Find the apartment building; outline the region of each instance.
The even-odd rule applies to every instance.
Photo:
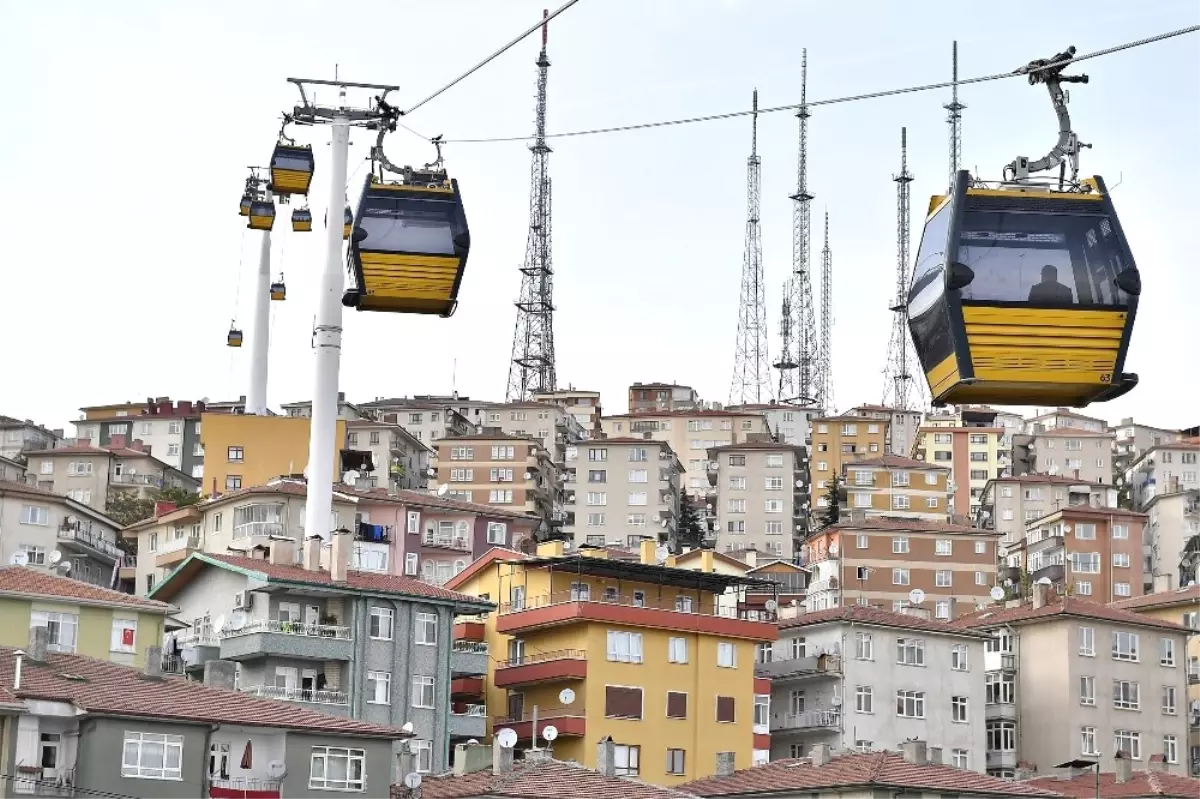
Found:
[[[712,448],[707,451],[710,484],[716,488],[715,511],[719,522],[716,540],[718,549],[728,552],[750,549],[788,560],[795,559],[808,526],[808,498],[803,477],[805,462],[803,449],[795,445],[766,441],[747,441]]]
[[[1062,429],[1081,430],[1100,433],[1109,431],[1109,427],[1106,420],[1096,417],[1092,417],[1072,411],[1066,408],[1060,407],[1052,411],[1029,418],[1025,422],[1023,433],[1030,434],[1044,430]]]
[[[1117,508],[1095,508],[1074,504],[1027,523],[1024,548],[1009,552],[1009,563],[1023,566],[1034,584],[1045,578],[1060,592],[1104,602],[1141,595],[1143,591],[1143,531],[1147,519],[1145,515]]]
[[[320,539],[275,540],[257,557],[193,553],[151,593],[151,598],[173,602],[184,619],[193,620],[193,630],[211,631],[207,640],[184,636],[192,648],[182,649],[184,669],[200,669],[208,658],[237,662],[237,690],[339,716],[398,727],[412,723],[418,772],[445,771],[453,742],[485,735],[485,713],[478,707],[460,714],[451,713],[451,680],[487,674],[489,659],[486,646],[454,647],[453,639],[454,616],[492,612],[494,604],[405,577],[349,569],[352,536],[342,531],[332,536],[328,569],[320,566]]]
[[[144,449],[160,460],[196,479],[203,479],[204,451],[200,441],[201,415],[210,410],[204,401],[173,401],[168,397],[148,398],[145,404],[121,410],[124,415],[105,416],[99,409],[81,409],[85,415],[74,423],[76,440],[86,439],[101,446],[112,446],[113,436],[124,436],[126,441],[141,440]]]
[[[308,467],[310,420],[307,416],[266,416],[204,413],[202,417],[201,443],[206,455],[203,493],[213,496],[222,493],[262,485],[282,475],[302,475]],[[333,474],[340,479],[342,474],[341,453],[347,440],[347,420],[339,418],[336,422]]]
[[[598,437],[602,433],[601,420],[603,416],[600,393],[595,391],[578,390],[571,387],[554,391],[533,394],[532,399],[537,402],[562,406],[567,412],[573,416],[588,438]]]
[[[1131,466],[1150,448],[1178,443],[1184,436],[1179,432],[1135,423],[1131,416],[1122,419],[1115,429],[1113,460],[1114,474],[1124,476]]]
[[[365,414],[380,421],[400,424],[418,439],[432,448],[436,439],[474,434],[482,423],[481,410],[486,406],[496,404],[492,402],[475,400],[455,394],[447,396],[427,395],[417,395],[411,398],[379,398],[359,405],[360,410]]]
[[[20,461],[5,457],[0,456],[0,481],[17,482],[26,482],[27,476],[27,468],[22,455]]]
[[[482,433],[473,435],[438,440],[436,446],[438,454],[436,484],[449,486],[445,497],[481,504],[495,505],[538,518],[538,535],[546,535],[559,529],[567,521],[562,509],[564,496],[559,467],[538,440],[499,433]]]
[[[1117,508],[1117,490],[1102,484],[1092,484],[1057,475],[1026,474],[999,478],[989,481],[984,488],[975,520],[977,526],[993,529],[1000,534],[1001,558],[1023,548],[1027,524],[1061,508],[1080,505],[1096,508]]]
[[[888,454],[877,458],[858,460],[843,464],[842,483],[845,493],[842,503],[841,518],[859,520],[883,516],[949,522],[950,518],[949,500],[950,494],[949,480],[950,470],[945,466]]]
[[[594,741],[611,737],[620,772],[654,785],[672,785],[714,773],[718,752],[728,752],[734,764],[745,767],[767,758],[767,694],[758,694],[754,673],[755,645],[775,640],[777,632],[772,615],[730,613],[719,604],[726,591],[748,582],[746,578],[655,565],[655,542],[642,542],[639,562],[613,559],[595,548],[564,557],[562,541],[540,544],[536,558],[495,549],[448,583],[448,588],[500,600],[499,611],[482,621],[484,639],[496,657],[485,687],[492,713],[488,732],[510,727],[522,742],[532,741],[532,717],[556,727],[555,755],[593,769],[597,764]]]
[[[585,431],[574,415],[563,406],[538,402],[516,402],[488,405],[481,408],[480,416],[482,420],[477,428],[477,432],[490,434],[501,433],[512,436],[532,438],[544,448],[554,463],[561,466],[565,460],[567,447],[585,439]]]
[[[1148,449],[1130,466],[1126,476],[1131,488],[1131,496],[1135,508],[1144,509],[1155,496],[1200,490],[1200,440],[1186,439],[1172,444],[1152,447]]]
[[[657,542],[676,544],[680,514],[680,485],[683,467],[666,442],[629,438],[609,438],[581,443],[567,449],[563,505],[564,517],[563,535],[578,545],[638,547],[642,539],[648,537]]]
[[[838,523],[813,534],[805,544],[803,563],[812,569],[807,598],[809,612],[854,604],[869,605],[899,612],[908,608],[921,607],[935,619],[952,619],[990,601],[989,592],[997,583],[996,532],[941,522],[908,519],[878,518]]]
[[[869,404],[854,407],[843,415],[870,419],[888,421],[887,453],[903,457],[910,456],[924,417],[924,412],[892,408],[887,406]]]
[[[634,382],[628,389],[628,414],[703,410],[704,406],[696,390],[691,387],[672,383],[646,383]]]
[[[987,773],[1012,778],[1023,761],[1033,770],[1046,773],[1062,762],[1080,758],[1099,760],[1103,771],[1117,767],[1117,754],[1143,764],[1156,754],[1165,754],[1166,770],[1181,775],[1186,767],[1187,716],[1184,701],[1186,686],[1184,651],[1186,631],[1182,626],[1077,597],[1060,597],[1043,584],[1034,584],[1031,601],[990,606],[957,621],[960,627],[992,633],[987,649]]]
[[[160,647],[148,648],[143,668],[131,668],[80,655],[55,652],[46,643],[46,627],[36,627],[23,647],[0,646],[0,684],[4,684],[1,736],[7,771],[5,795],[147,797],[154,799],[324,797],[331,791],[369,792],[382,797],[395,779],[393,748],[410,735],[401,729],[343,719],[233,691],[233,662],[213,661],[201,682],[163,676]]]
[[[1144,568],[1144,582],[1151,590],[1160,591],[1185,585],[1198,578],[1194,569],[1180,568],[1190,543],[1200,535],[1200,491],[1193,490],[1169,494],[1157,494],[1142,509],[1148,517],[1144,534],[1144,543],[1148,551]]]
[[[941,749],[948,765],[981,773],[987,768],[984,729],[984,646],[987,636],[936,621],[866,606],[848,605],[781,619],[779,641],[762,647],[756,674],[771,681],[770,727],[773,759],[802,757],[819,743],[841,750],[870,751],[885,749],[905,740],[921,740]]]
[[[1043,473],[1067,476],[1083,482],[1113,484],[1112,468],[1114,432],[1100,432],[1068,427],[1049,427],[1013,436],[1013,474]]]
[[[374,470],[361,476],[354,484],[359,487],[404,490],[425,489],[428,483],[432,449],[399,424],[382,422],[370,418],[346,422],[346,449],[369,452]]]
[[[926,426],[919,429],[913,457],[937,465],[950,468],[950,512],[956,521],[966,522],[977,517],[984,490],[990,480],[1007,475],[1011,467],[1010,452],[1004,445],[1005,428],[994,426]]]
[[[822,414],[818,407],[776,402],[762,404],[729,405],[725,410],[757,413],[764,416],[772,438],[782,443],[803,447],[808,450],[811,439],[811,421]]]
[[[834,480],[842,474],[842,465],[848,462],[879,457],[887,453],[888,429],[891,422],[884,420],[872,420],[852,415],[835,417],[819,417],[812,421],[812,446],[810,452],[811,483],[810,488],[810,507],[814,509],[813,518],[817,517],[828,504],[828,492]]]
[[[1189,728],[1187,745],[1188,753],[1188,773],[1193,776],[1200,776],[1200,582],[1193,582],[1190,586],[1115,602],[1110,606],[1164,622],[1178,623],[1188,630],[1186,658],[1186,670],[1187,689],[1186,710]]]
[[[347,401],[345,397],[345,392],[338,392],[338,409],[336,418],[345,421],[350,421],[364,418],[363,411],[356,405]],[[306,400],[290,403],[284,403],[280,406],[286,416],[294,418],[311,418],[312,412],[312,400]]]
[[[28,640],[33,627],[46,627],[49,632],[47,644],[49,651],[81,655],[128,665],[145,664],[148,649],[161,646],[165,627],[179,626],[168,618],[176,609],[166,603],[148,600],[73,579],[39,567],[1,566],[0,571],[0,647],[22,647]]]
[[[0,414],[0,457],[22,463],[27,452],[52,449],[62,443],[64,437],[62,429],[50,430],[28,419],[22,420]]]

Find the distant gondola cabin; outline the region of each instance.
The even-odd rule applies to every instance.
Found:
[[[273,228],[276,213],[274,203],[269,200],[254,200],[251,204],[248,225],[250,229],[269,231]]]
[[[273,152],[270,164],[270,189],[274,194],[284,196],[294,194],[303,196],[308,194],[314,171],[314,159],[311,147],[278,143]]]
[[[241,330],[236,328],[231,328],[227,334],[227,347],[240,348],[243,342],[243,335]]]
[[[999,189],[973,188],[969,174],[962,170],[950,195],[932,198],[914,268],[908,303],[909,328],[935,405],[973,403],[983,404],[1081,407],[1119,397],[1136,386],[1137,376],[1124,371],[1141,286],[1140,277],[1103,179],[1095,177],[1083,182],[1090,191],[1059,191],[1036,185],[1005,186]]]
[[[312,230],[312,215],[308,208],[298,208],[293,210],[291,220],[293,232],[308,232]]]
[[[270,288],[270,299],[273,301],[284,301],[286,298],[286,286],[281,276],[279,280],[271,283]]]
[[[348,240],[351,234],[354,218],[351,208],[347,205],[344,212],[344,219],[343,240]]]

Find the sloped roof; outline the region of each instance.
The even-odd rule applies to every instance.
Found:
[[[1195,799],[1200,796],[1200,779],[1163,772],[1134,772],[1130,780],[1123,783],[1118,783],[1114,772],[1101,772],[1099,784],[1101,799],[1142,799],[1146,797],[1169,797],[1173,799]],[[1095,771],[1089,771],[1070,780],[1064,780],[1054,776],[1041,777],[1026,781],[1022,784],[1056,791],[1068,797],[1090,798],[1097,796]]]
[[[122,605],[153,613],[166,614],[175,609],[167,603],[143,598],[108,589],[34,568],[9,565],[0,567],[0,594],[15,594],[32,599],[53,599],[85,604],[96,603],[107,605]]]
[[[872,752],[837,755],[824,765],[814,766],[809,758],[786,759],[739,771],[728,777],[713,776],[679,785],[679,790],[701,797],[747,795],[853,787],[871,787],[956,792],[965,796],[1010,797],[1020,796],[1049,797],[1061,795],[1049,790],[945,765],[917,765],[906,762],[900,754],[893,752]]]
[[[1154,608],[1167,608],[1181,604],[1196,605],[1200,600],[1200,584],[1194,584],[1187,587],[1120,600],[1109,603],[1109,607],[1132,611]]]
[[[1086,618],[1118,624],[1157,628],[1184,633],[1188,631],[1179,624],[1142,615],[1128,610],[1075,597],[1052,597],[1044,606],[1035,609],[1031,603],[1025,603],[1017,607],[1007,608],[998,605],[958,617],[951,624],[958,627],[981,629],[1004,625],[1060,619],[1065,617]]]
[[[533,556],[505,547],[495,546],[475,559],[467,568],[447,581],[446,586],[458,587],[464,584],[481,571],[497,561],[502,560],[514,560],[529,559]]]
[[[22,668],[21,688],[9,692],[19,698],[70,702],[90,713],[145,717],[206,723],[246,724],[329,733],[400,739],[409,735],[396,728],[338,717],[306,709],[288,702],[255,697],[238,691],[214,688],[178,677],[145,678],[138,669],[80,655],[48,653],[46,663],[38,663],[25,656]],[[0,647],[0,685],[11,686],[14,681],[16,647]]]
[[[58,500],[79,513],[87,515],[100,520],[114,528],[120,528],[120,523],[112,519],[103,513],[69,497],[31,484],[15,481],[0,479],[0,495],[9,494],[28,496],[38,496]]]
[[[944,471],[949,471],[948,467],[942,466],[936,463],[908,458],[892,454],[887,454],[877,458],[849,462],[844,465],[848,468],[863,467],[886,468],[925,469],[936,469]]]
[[[943,621],[933,620],[911,615],[898,613],[871,606],[857,605],[845,605],[838,607],[801,614],[795,617],[780,619],[778,625],[782,629],[787,629],[828,623],[847,622],[921,631],[951,635],[961,635],[970,631]]]
[[[831,526],[826,530],[861,530],[925,532],[990,536],[999,535],[999,531],[982,529],[940,521],[878,516],[858,521],[841,521]]]
[[[586,797],[590,799],[689,799],[689,794],[623,777],[605,777],[596,771],[577,764],[554,760],[534,762],[517,761],[511,773],[497,775],[489,768],[459,776],[448,774],[425,777],[420,787],[422,799],[461,799],[484,796],[511,797],[515,799],[562,799],[566,797]],[[399,799],[405,795],[404,786],[392,786],[392,798]]]

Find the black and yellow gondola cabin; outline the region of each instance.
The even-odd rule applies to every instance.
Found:
[[[277,143],[273,152],[270,163],[270,189],[277,195],[285,196],[294,194],[304,196],[308,194],[313,175],[315,164],[311,147]]]
[[[281,275],[279,280],[271,283],[269,291],[270,295],[270,300],[275,301],[282,301],[286,300],[286,286]]]
[[[1080,407],[1117,398],[1135,387],[1138,376],[1123,371],[1142,283],[1103,179],[1096,177],[1083,181],[1089,192],[1057,191],[1032,185],[998,189],[970,188],[970,175],[961,171],[950,196],[932,198],[914,268],[908,303],[910,329],[935,405],[970,403]]]
[[[350,255],[356,286],[344,295],[343,304],[364,311],[450,315],[454,312],[470,246],[470,235],[457,182],[453,180],[435,186],[380,183],[368,178],[359,204]]]
[[[267,200],[259,200],[255,199],[251,204],[248,222],[248,227],[251,229],[268,231],[272,229],[275,219],[276,212],[274,202]]]
[[[239,215],[244,217],[249,215],[253,199],[249,194],[244,194],[241,199],[239,209]]]
[[[344,217],[343,240],[349,240],[352,230],[354,217],[351,209],[349,205],[347,205],[344,212]]]
[[[241,330],[236,328],[231,328],[227,334],[227,347],[240,348],[243,342],[243,335]]]
[[[311,211],[306,208],[297,208],[292,211],[291,222],[293,231],[298,232],[308,232],[312,230],[312,218]]]

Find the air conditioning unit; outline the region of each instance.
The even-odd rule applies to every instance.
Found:
[[[234,608],[247,610],[253,607],[253,593],[249,591],[241,591],[235,592],[234,597]]]

